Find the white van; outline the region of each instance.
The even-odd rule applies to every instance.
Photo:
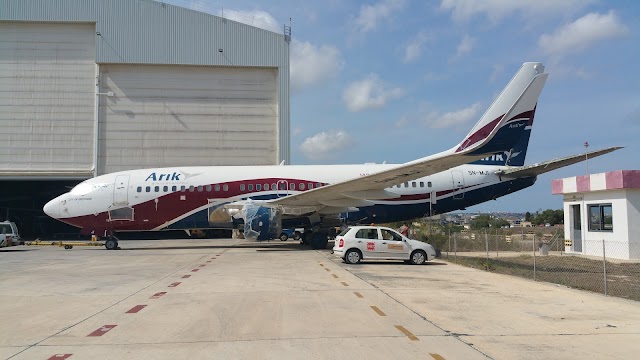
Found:
[[[13,245],[17,245],[21,243],[20,236],[16,224],[13,222],[7,221],[3,221],[5,222],[0,222],[0,239],[4,240],[9,235],[12,239]]]

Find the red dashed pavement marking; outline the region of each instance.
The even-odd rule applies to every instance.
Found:
[[[208,260],[205,262],[210,263],[211,263],[211,260]]]
[[[86,336],[90,337],[94,337],[101,336],[103,335],[117,326],[118,325],[103,325],[103,326]]]
[[[193,269],[190,271],[195,272],[196,272],[200,270],[201,269]]]
[[[192,275],[183,275],[182,278],[188,278]]]
[[[205,267],[206,265],[207,264],[203,264],[198,267]]]
[[[137,305],[135,306],[126,312],[127,313],[136,313],[138,312],[147,306],[148,305]]]
[[[175,282],[167,286],[170,287],[176,287],[180,284],[182,283],[180,282]]]
[[[63,360],[68,358],[73,355],[71,354],[56,354],[47,359],[48,360]]]
[[[159,292],[155,294],[150,297],[150,299],[157,299],[166,294],[168,292]]]

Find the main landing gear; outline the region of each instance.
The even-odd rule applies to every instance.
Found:
[[[118,238],[112,235],[106,240],[104,245],[107,250],[115,250],[120,249],[118,245]]]

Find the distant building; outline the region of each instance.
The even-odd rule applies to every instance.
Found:
[[[564,210],[565,238],[565,251],[587,255],[602,256],[603,250],[603,239],[606,245],[606,256],[621,259],[640,259],[640,191],[640,170],[619,170],[617,171],[558,179],[552,181],[552,194],[563,194]]]

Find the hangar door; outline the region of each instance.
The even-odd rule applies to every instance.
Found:
[[[211,165],[245,165],[276,164],[278,155],[278,95],[277,82],[278,76],[276,68],[253,68],[103,64],[100,68],[100,89],[102,93],[113,92],[113,96],[101,96],[99,108],[100,139],[99,168],[101,173],[105,173],[136,168]]]
[[[60,24],[0,22],[0,145],[0,172],[17,176],[40,174],[44,177],[59,172],[81,175],[90,175],[93,161],[93,142],[95,91],[95,26],[91,24]]]

